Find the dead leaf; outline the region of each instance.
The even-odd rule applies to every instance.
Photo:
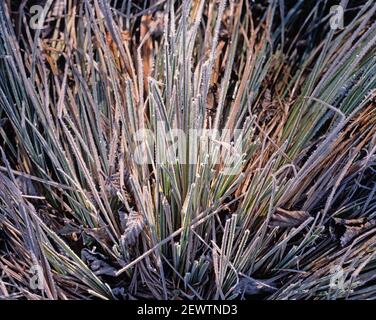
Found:
[[[247,276],[246,277],[242,277],[237,286],[236,289],[241,295],[253,295],[269,293],[275,292],[278,289],[276,288],[270,284],[266,283],[269,281],[258,280]]]
[[[334,224],[330,227],[330,231],[332,235],[335,239],[339,239],[341,246],[344,247],[357,237],[359,235],[372,226],[376,224],[376,221],[367,221],[366,218],[351,219],[333,218]]]
[[[311,217],[311,216],[308,212],[304,211],[290,211],[280,208],[276,208],[276,209],[270,220],[270,226],[275,227],[279,226],[282,227],[293,227],[301,225],[302,223]]]
[[[115,276],[117,271],[114,267],[110,266],[107,262],[103,261],[106,259],[105,258],[102,254],[92,251],[87,250],[89,249],[84,249],[81,251],[81,255],[83,259],[83,260],[87,262],[91,270],[97,275],[104,275]]]
[[[121,235],[121,240],[124,244],[125,245],[131,245],[135,244],[137,238],[143,229],[145,224],[144,217],[140,214],[132,211],[126,219],[126,227],[124,232],[122,236]]]

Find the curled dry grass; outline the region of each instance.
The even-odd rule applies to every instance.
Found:
[[[286,299],[376,299],[376,100],[376,30],[374,1],[341,1],[346,6],[344,30],[329,29],[329,1],[207,1],[199,0],[146,2],[90,0],[41,1],[48,9],[44,30],[35,30],[29,27],[31,1],[1,1],[0,6],[0,134],[1,150],[0,185],[0,297],[7,299],[25,298],[30,299],[224,299],[243,298]],[[162,164],[155,162],[154,151],[147,143],[142,151],[151,155],[152,164],[135,164],[136,132],[141,129],[155,130],[158,120],[187,132],[193,128],[241,129],[243,151],[238,174],[223,175],[224,158],[215,166],[205,158],[219,160],[221,143],[210,141],[207,152],[197,155],[197,164]],[[43,274],[43,288],[31,288],[33,266],[39,266]],[[339,271],[343,286],[329,286]],[[162,141],[168,138],[156,135]]]

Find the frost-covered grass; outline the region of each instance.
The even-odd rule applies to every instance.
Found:
[[[330,1],[245,1],[166,0],[145,2],[92,0],[38,1],[48,11],[42,29],[34,29],[30,10],[35,1],[0,1],[0,297],[7,299],[132,299],[225,299],[244,298],[281,299],[376,299],[376,24],[375,1],[350,1],[345,9],[344,29],[331,29]],[[189,137],[187,143],[174,150],[174,130]],[[199,133],[197,152],[192,152],[190,134],[194,130]],[[220,135],[212,137],[206,133],[210,131],[229,132],[227,141]],[[225,169],[230,160],[236,171],[228,173]],[[167,155],[171,161],[161,161],[157,155]],[[157,130],[161,122],[166,130]],[[143,155],[145,162],[135,161]]]

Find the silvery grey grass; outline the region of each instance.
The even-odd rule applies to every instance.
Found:
[[[375,1],[205,0],[172,1],[64,0],[0,1],[0,299],[120,299],[375,299],[376,295],[376,6]]]

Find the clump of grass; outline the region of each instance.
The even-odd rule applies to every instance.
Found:
[[[376,76],[376,4],[371,1],[341,1],[346,10],[344,29],[330,29],[330,1],[220,1],[186,0],[145,1],[142,6],[133,1],[61,0],[40,2],[46,10],[42,30],[30,27],[32,2],[0,2],[0,159],[0,297],[36,299],[228,299],[256,297],[266,299],[376,299],[376,119],[375,98]],[[184,146],[185,150],[157,149],[174,141],[170,132],[157,130],[161,121],[166,128],[188,133],[192,130],[201,130],[198,151],[191,162],[192,139]],[[212,138],[202,129],[227,130],[230,134],[230,142]],[[160,162],[158,156],[176,156],[176,161]],[[225,174],[227,161],[233,162],[234,172]],[[138,157],[148,158],[148,162],[140,163]],[[234,149],[243,151],[234,158]]]

